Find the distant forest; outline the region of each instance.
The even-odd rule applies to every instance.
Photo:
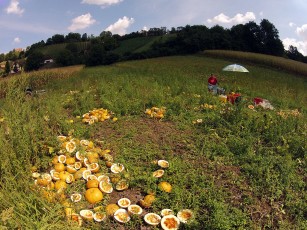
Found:
[[[197,25],[173,28],[169,30],[165,27],[157,28],[151,28],[147,31],[134,32],[122,36],[106,31],[101,32],[99,36],[75,33],[70,33],[65,36],[61,34],[56,34],[44,41],[43,40],[30,46],[24,51],[18,53],[13,50],[7,54],[0,54],[0,62],[6,60],[14,61],[27,57],[25,65],[25,71],[39,68],[44,59],[49,59],[40,52],[40,48],[56,44],[66,44],[65,48],[59,52],[55,60],[57,64],[64,66],[79,64],[84,64],[88,66],[103,65],[110,64],[119,61],[125,60],[140,59],[164,56],[191,54],[206,50],[229,50],[259,53],[283,57],[302,62],[307,63],[307,56],[303,56],[293,45],[286,51],[279,37],[279,33],[275,26],[267,19],[263,19],[259,25],[252,21],[245,24],[239,24],[227,29],[217,25],[210,28],[203,25]],[[125,40],[142,37],[150,37],[153,36],[159,36],[162,38],[155,41],[148,50],[140,52],[128,52],[121,54],[114,52],[121,44]],[[81,42],[85,43],[82,50],[77,46]]]

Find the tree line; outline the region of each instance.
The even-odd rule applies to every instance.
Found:
[[[88,66],[103,65],[109,64],[123,60],[139,59],[173,55],[192,54],[200,51],[218,49],[252,52],[284,57],[294,60],[307,63],[307,57],[302,55],[293,45],[286,51],[279,37],[279,33],[275,26],[267,19],[263,19],[259,25],[252,21],[245,24],[241,24],[235,25],[229,29],[224,28],[218,25],[209,28],[204,25],[197,25],[173,28],[169,30],[165,27],[157,28],[151,28],[147,31],[143,30],[121,36],[107,31],[100,32],[99,36],[75,33],[70,33],[65,36],[60,34],[56,34],[44,41],[43,40],[30,46],[23,52],[19,54],[18,59],[26,56],[25,71],[38,69],[41,65],[44,59],[49,58],[43,55],[38,48],[56,44],[66,44],[65,49],[59,52],[55,58],[57,64],[64,66],[79,64],[84,64]],[[137,53],[128,52],[120,55],[113,51],[125,40],[140,37],[148,37],[151,36],[160,36],[149,49],[145,51]],[[18,58],[10,53],[9,53],[10,61]],[[8,57],[1,54],[0,59],[6,60]],[[169,34],[173,34],[165,39],[161,38]],[[84,44],[81,50],[79,46],[80,42]]]

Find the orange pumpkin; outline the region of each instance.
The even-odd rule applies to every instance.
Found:
[[[95,179],[91,179],[87,181],[86,186],[88,188],[98,188],[99,184],[99,181]]]
[[[90,188],[88,189],[87,189],[85,193],[85,197],[88,202],[92,204],[94,204],[101,201],[103,198],[103,193],[97,188]]]

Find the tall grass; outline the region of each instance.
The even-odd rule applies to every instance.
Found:
[[[269,55],[238,51],[216,50],[207,50],[203,52],[204,55],[210,57],[215,57],[227,59],[239,60],[243,62],[250,62],[255,63],[259,65],[262,65],[275,68],[280,69],[284,71],[288,71],[297,74],[305,76],[307,76],[307,64],[305,63],[300,62],[288,59],[281,57],[277,57]]]
[[[73,229],[77,226],[67,222],[60,202],[50,203],[33,185],[31,174],[32,165],[43,172],[50,169],[50,162],[55,153],[49,151],[49,147],[57,147],[56,136],[71,133],[77,138],[92,140],[98,145],[111,149],[116,162],[123,163],[129,171],[131,178],[131,188],[140,191],[143,196],[149,190],[156,192],[157,201],[146,212],[158,212],[164,208],[171,208],[176,212],[184,208],[191,208],[195,213],[195,219],[189,225],[182,225],[182,229],[260,229],[264,228],[297,229],[304,229],[307,225],[305,218],[306,206],[306,84],[305,80],[283,72],[252,65],[245,66],[251,71],[247,74],[226,73],[221,71],[228,61],[203,57],[187,56],[160,58],[147,60],[124,62],[102,67],[61,69],[48,72],[36,72],[6,81],[5,86],[5,98],[1,99],[0,117],[4,117],[4,121],[0,123],[0,152],[3,159],[0,163],[1,182],[0,187],[0,225],[9,229]],[[245,99],[238,105],[222,104],[217,97],[207,92],[207,79],[210,73],[217,73],[220,85],[226,87],[228,91],[240,91]],[[77,117],[93,109],[102,107],[112,111],[119,120],[114,123],[108,121],[88,126]],[[142,219],[133,218],[131,222],[125,225],[119,225],[111,218],[102,224],[88,223],[83,224],[84,229],[140,229],[144,224]],[[272,111],[259,109],[251,110],[247,107],[255,96],[260,96],[270,100],[276,109]],[[166,117],[160,121],[145,118],[144,110],[153,106],[166,107]],[[159,159],[166,159],[171,163],[162,179],[156,179],[151,176],[152,172],[158,168],[150,162]],[[30,82],[34,89],[45,89],[47,93],[25,98],[24,89]],[[161,192],[156,185],[160,180],[165,180],[173,184],[173,190],[170,194]],[[277,112],[282,110],[287,112],[299,108],[300,116],[281,117]],[[201,123],[192,122],[198,119],[203,119]],[[204,107],[204,103],[215,107]]]

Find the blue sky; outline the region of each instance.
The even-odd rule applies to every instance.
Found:
[[[164,26],[168,28],[190,25],[205,25],[209,28],[217,24],[227,28],[240,23],[244,24],[250,21],[255,21],[258,25],[262,19],[267,19],[275,25],[286,48],[290,45],[296,46],[301,53],[307,56],[307,0],[192,0],[80,0],[0,0],[0,53],[5,53],[16,48],[25,48],[32,44],[48,38],[55,34],[61,34],[66,35],[70,32],[85,33],[97,36],[103,31],[107,30],[120,35],[154,27],[160,27]]]

